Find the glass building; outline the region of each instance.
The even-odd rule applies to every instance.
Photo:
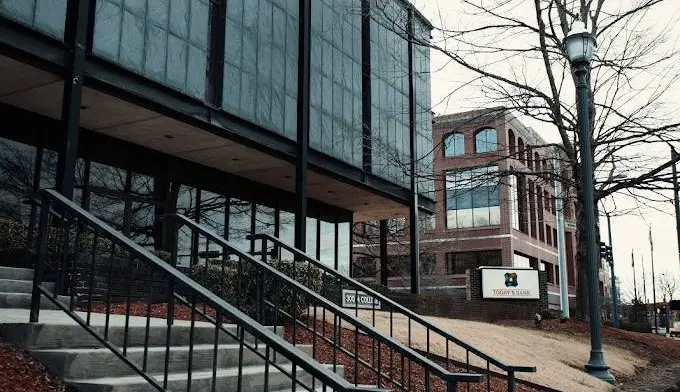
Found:
[[[309,31],[299,18],[300,2],[288,0],[95,0],[88,9],[64,0],[0,0],[0,97],[0,110],[7,125],[0,130],[0,221],[30,225],[36,214],[24,200],[40,188],[56,188],[143,245],[163,249],[167,241],[159,215],[175,212],[185,213],[248,250],[247,234],[266,231],[294,244],[297,222],[305,221],[305,251],[337,269],[350,273],[351,233],[353,222],[407,216],[410,208],[430,213],[434,210],[433,196],[429,58],[430,23],[405,0],[312,0]],[[413,191],[420,194],[417,207],[411,203]],[[301,37],[309,38],[309,47],[300,46]],[[304,210],[299,208],[301,197],[309,202]],[[411,176],[416,177],[416,189],[411,189]],[[179,238],[180,247],[191,239]]]

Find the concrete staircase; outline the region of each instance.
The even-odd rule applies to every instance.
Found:
[[[9,308],[28,309],[30,308],[33,279],[33,269],[4,267],[0,267],[0,308]],[[41,309],[59,309],[56,305],[44,297],[41,301]],[[59,301],[68,307],[69,301],[69,297],[59,296]],[[50,290],[54,290],[54,283],[43,283]]]
[[[156,391],[144,379],[69,317],[64,311],[52,310],[55,305],[43,297],[40,323],[28,323],[33,270],[0,267],[0,308],[0,336],[25,350],[42,363],[53,373],[61,377],[70,385],[83,392],[137,392]],[[213,359],[217,365],[216,378],[216,392],[236,392],[238,383],[240,347],[236,340],[226,332],[220,331],[217,335],[218,347],[215,358],[215,326],[204,322],[196,322],[193,333],[191,389],[197,391],[210,391],[213,383]],[[127,358],[141,368],[144,360],[146,342],[147,373],[158,380],[162,386],[166,357],[167,324],[165,319],[151,318],[147,336],[146,317],[130,317],[127,339]],[[191,327],[189,322],[177,320],[171,329],[168,364],[168,390],[177,391],[187,390],[187,372],[189,365]],[[246,392],[262,392],[265,382],[265,360],[249,349],[244,347],[242,354],[241,391]],[[293,391],[292,382],[289,377],[270,364],[268,368],[268,391]],[[109,320],[108,341],[122,350],[125,333],[125,316],[112,315]],[[91,323],[93,328],[103,334],[106,317],[102,314],[92,314]],[[296,372],[297,380],[311,386],[311,376],[297,367]],[[275,360],[289,373],[292,365],[279,355]],[[224,328],[236,335],[237,328],[233,325],[228,325]],[[297,346],[303,351],[311,353],[311,346]],[[342,375],[345,370],[339,365],[336,371]],[[253,337],[246,334],[245,341],[253,342]],[[265,346],[260,344],[258,351],[264,354]],[[283,328],[276,328],[279,335],[283,333]],[[269,356],[274,361],[273,350]],[[85,313],[77,312],[84,319]]]

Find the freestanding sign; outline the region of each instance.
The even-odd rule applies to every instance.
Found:
[[[538,270],[531,269],[499,268],[481,268],[482,299],[518,299],[525,300],[540,299],[539,281]]]
[[[349,308],[360,308],[373,309],[375,306],[375,309],[380,309],[381,305],[380,301],[376,299],[362,291],[358,291],[349,289],[342,289],[342,306]]]

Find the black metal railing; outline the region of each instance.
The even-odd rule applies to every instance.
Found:
[[[376,391],[375,388],[358,387],[326,368],[322,367],[307,354],[287,342],[273,331],[263,326],[187,276],[53,190],[43,190],[39,202],[40,213],[37,239],[34,243],[36,259],[30,317],[30,322],[40,322],[40,298],[47,298],[79,325],[100,344],[108,349],[153,388],[160,391],[172,390],[249,391],[297,390],[316,391],[320,388],[337,391],[360,392]],[[212,348],[212,359],[198,361],[193,348],[199,342]],[[238,358],[229,363],[218,352],[226,343],[238,350]],[[260,372],[244,374],[243,369],[254,362],[244,362],[244,355],[260,364]],[[188,355],[171,355],[171,346],[179,344],[187,350],[185,331],[188,335]],[[143,357],[133,356],[130,347],[143,347]],[[53,291],[43,281],[52,279],[60,282]],[[150,360],[150,354],[164,351],[164,359]],[[64,304],[58,295],[68,295],[71,299],[70,304]],[[237,368],[237,372],[220,372],[223,368]],[[222,379],[228,373],[231,378],[229,384]]]
[[[324,279],[333,279],[337,284],[333,287],[325,287],[324,297],[333,299],[336,304],[347,306],[347,298],[342,297],[349,295],[351,309],[357,317],[361,314],[363,320],[370,322],[373,327],[380,327],[385,331],[389,330],[389,337],[397,336],[410,347],[424,353],[430,358],[443,361],[447,369],[481,372],[486,374],[486,390],[492,390],[492,378],[499,375],[507,381],[507,391],[514,392],[516,388],[516,372],[536,372],[535,366],[520,366],[510,365],[457,338],[448,332],[383,294],[327,266],[298,249],[269,234],[256,234],[248,237],[252,241],[261,241],[260,246],[252,246],[262,258],[279,258],[282,250],[291,252],[295,259],[303,260],[322,272]],[[376,320],[376,311],[380,317]]]
[[[291,260],[260,260],[237,248],[233,244],[190,219],[181,215],[165,216],[172,221],[171,225],[177,233],[182,232],[182,238],[191,238],[180,245],[183,249],[188,246],[192,247],[190,260],[183,266],[192,277],[217,294],[261,323],[284,325],[286,338],[294,345],[312,344],[312,357],[319,361],[343,367],[346,377],[356,385],[369,384],[399,391],[442,391],[453,392],[468,385],[481,381],[481,375],[470,372],[454,372],[414,350],[352,315],[321,294],[322,288],[329,284],[310,262]],[[194,249],[199,243],[205,257],[201,259],[199,251]]]

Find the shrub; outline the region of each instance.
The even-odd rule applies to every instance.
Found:
[[[191,275],[194,280],[249,316],[261,322],[268,323],[281,323],[283,316],[276,320],[274,316],[273,304],[278,304],[280,310],[297,317],[303,315],[312,303],[311,298],[299,290],[295,291],[292,284],[286,282],[269,273],[262,270],[251,261],[243,260],[240,267],[238,261],[228,260],[213,260],[193,267]],[[314,267],[310,268],[307,262],[300,261],[295,263],[295,268],[292,261],[285,260],[271,259],[267,263],[286,275],[294,279],[314,292],[320,292],[322,285],[322,271]],[[259,320],[258,290],[262,284],[264,296],[269,305],[264,308],[264,320]]]

